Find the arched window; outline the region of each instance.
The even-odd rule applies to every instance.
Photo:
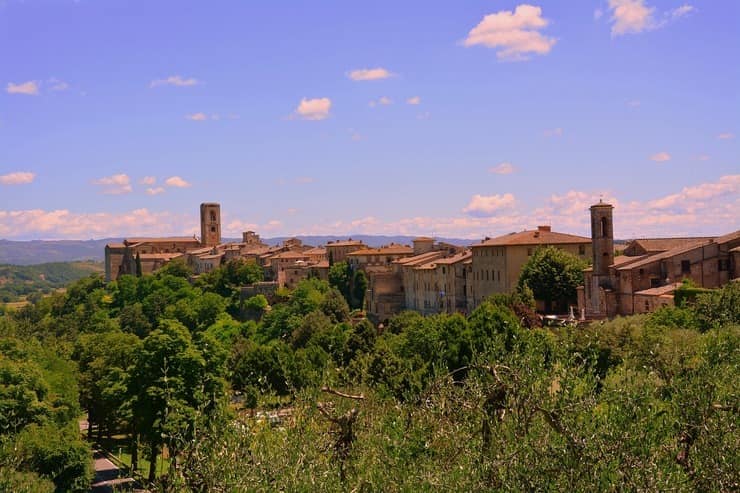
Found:
[[[602,217],[601,220],[601,237],[607,237],[608,235],[608,221],[606,217]]]
[[[215,212],[211,211],[210,214],[210,218],[211,222],[216,222],[216,217]]]

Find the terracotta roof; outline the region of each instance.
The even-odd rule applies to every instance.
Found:
[[[203,260],[208,260],[215,259],[223,257],[223,253],[218,253],[220,254],[206,255],[202,255],[198,257],[198,259]]]
[[[111,248],[124,248],[127,246],[123,243],[110,243],[106,245],[106,247]]]
[[[721,244],[729,242],[735,240],[740,239],[740,230],[738,230],[731,233],[718,237],[715,241],[719,244]]]
[[[186,253],[193,255],[205,254],[211,251],[213,247],[205,247],[201,248],[187,251]]]
[[[381,255],[404,254],[413,254],[414,251],[412,247],[401,245],[392,244],[390,245],[378,248],[367,248],[346,254],[349,256],[362,256]]]
[[[676,248],[663,252],[651,255],[646,255],[641,259],[633,263],[629,263],[621,267],[618,267],[619,270],[636,268],[646,265],[678,255],[706,246],[714,242],[711,239],[702,243],[694,244],[680,248]]]
[[[324,268],[328,269],[330,266],[328,260],[323,260],[319,262],[311,265],[310,267],[317,268]]]
[[[484,246],[507,246],[530,245],[580,244],[590,244],[592,240],[589,238],[568,234],[549,231],[529,230],[517,233],[513,233],[482,241],[472,245],[472,248]]]
[[[199,240],[191,236],[187,237],[163,237],[147,238],[143,237],[139,238],[126,238],[124,241],[130,244],[135,243],[161,243],[184,242],[191,242],[195,243],[200,244]]]
[[[287,252],[278,253],[271,258],[276,259],[297,259],[295,258],[303,259],[307,258],[307,254],[306,256],[305,253],[300,253],[292,251],[285,251]]]
[[[402,265],[413,265],[433,259],[438,258],[443,255],[443,252],[437,251],[436,250],[421,254],[402,258],[395,260],[394,263]]]
[[[307,255],[322,255],[327,253],[326,249],[322,247],[315,247],[304,251],[303,253]]]
[[[672,283],[667,285],[654,288],[651,288],[635,292],[634,295],[642,295],[659,296],[669,294],[674,292],[682,283]]]
[[[437,260],[436,261],[437,264],[443,264],[448,265],[460,262],[472,257],[472,252],[469,251],[461,253],[448,257]]]
[[[631,240],[626,246],[627,249],[633,245],[638,245],[647,252],[660,252],[669,250],[675,248],[680,248],[689,246],[704,242],[713,239],[713,237],[691,237],[687,238],[643,238]]]
[[[620,255],[615,257],[613,263],[608,267],[620,268],[624,267],[634,262],[636,262],[651,256],[650,254],[645,254],[647,255],[636,256]],[[592,271],[593,267],[591,266],[583,270],[585,271]]]
[[[419,241],[425,241],[427,242],[432,241],[433,243],[434,239],[433,238],[424,236],[420,236],[413,239],[414,242]]]

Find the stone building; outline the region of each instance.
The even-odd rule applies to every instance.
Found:
[[[584,285],[578,289],[578,307],[587,318],[600,318],[651,312],[662,306],[673,305],[673,292],[686,278],[698,286],[706,288],[717,288],[739,277],[740,230],[718,237],[638,239],[629,242],[624,251],[625,255],[614,257],[613,206],[601,202],[590,207],[593,249],[593,266],[584,271]]]
[[[550,226],[540,226],[535,230],[529,230],[484,240],[471,246],[472,253],[470,275],[468,279],[467,301],[469,312],[477,307],[484,299],[493,294],[512,292],[516,287],[523,266],[538,247],[554,246],[586,260],[591,256],[592,241],[584,237],[552,231]]]
[[[348,254],[357,250],[363,249],[368,247],[361,241],[357,240],[352,240],[351,238],[347,240],[329,241],[325,246],[330,264],[338,263],[346,260]]]

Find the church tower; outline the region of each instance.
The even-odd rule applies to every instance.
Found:
[[[609,276],[609,266],[613,264],[614,260],[614,243],[612,213],[613,206],[605,203],[601,202],[590,207],[591,217],[592,248],[593,254],[593,276]]]
[[[220,204],[216,203],[201,203],[200,208],[201,234],[201,243],[204,247],[207,246],[212,247],[221,243],[221,227]]]

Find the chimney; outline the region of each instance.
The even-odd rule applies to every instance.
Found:
[[[549,225],[541,225],[537,227],[538,232],[539,231],[546,232],[551,232],[551,226]]]

